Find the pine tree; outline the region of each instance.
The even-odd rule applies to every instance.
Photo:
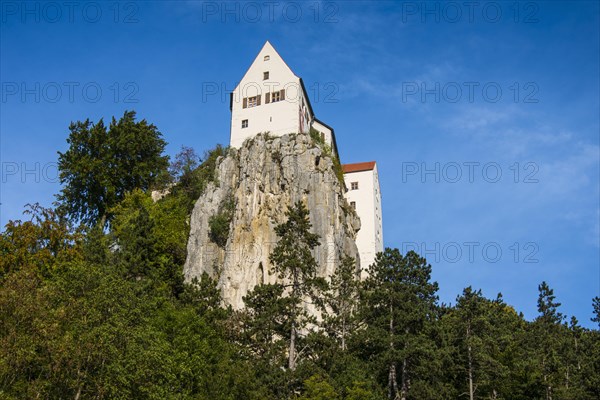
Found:
[[[593,303],[594,317],[590,319],[592,320],[590,321],[595,322],[597,323],[599,328],[600,328],[600,297],[596,296],[595,298],[594,296],[592,303]]]
[[[560,369],[564,366],[561,359],[560,354],[562,323],[564,317],[558,310],[560,303],[556,302],[553,289],[550,288],[546,282],[542,282],[538,287],[539,295],[537,303],[539,315],[534,322],[532,326],[532,336],[535,352],[534,360],[537,362],[537,368],[541,375],[541,385],[543,386],[544,398],[547,400],[552,400],[561,380],[561,374]]]
[[[284,286],[280,284],[264,284],[257,286],[244,297],[245,307],[243,321],[243,342],[255,357],[270,364],[278,364],[283,355],[285,346],[283,339],[288,337],[291,327],[290,317],[293,313],[292,309],[297,306],[292,298],[284,297]]]
[[[451,339],[457,353],[456,360],[459,379],[457,384],[460,393],[466,393],[470,400],[477,398],[479,393],[493,399],[502,396],[504,383],[507,379],[507,367],[501,363],[505,353],[510,346],[509,342],[517,332],[508,329],[514,328],[516,313],[509,311],[500,294],[494,301],[484,298],[480,290],[475,291],[471,287],[467,287],[457,299],[456,307],[452,309],[444,316]]]
[[[399,249],[388,249],[377,255],[375,262],[369,269],[369,276],[365,281],[362,296],[362,312],[366,327],[362,336],[365,350],[376,357],[379,369],[386,371],[387,378],[388,398],[406,400],[413,384],[419,379],[417,372],[423,365],[421,361],[429,357],[434,359],[433,343],[426,333],[426,329],[434,317],[437,299],[437,283],[430,282],[431,268],[424,258],[411,251],[404,257],[400,254]]]
[[[358,271],[356,267],[355,260],[350,257],[344,257],[339,266],[331,277],[329,288],[325,295],[325,304],[323,316],[323,325],[326,332],[337,341],[340,351],[347,351],[347,339],[350,333],[357,329],[358,322],[357,315],[358,298],[360,285]]]
[[[286,213],[287,221],[276,226],[275,231],[279,239],[269,258],[274,270],[288,291],[288,296],[292,304],[289,317],[290,321],[288,356],[288,368],[293,371],[296,367],[298,356],[296,348],[299,331],[306,326],[310,319],[303,305],[304,298],[311,298],[316,301],[316,290],[323,287],[324,281],[316,276],[318,265],[312,254],[312,250],[319,245],[319,236],[310,232],[311,226],[309,219],[309,211],[302,202],[298,201],[294,206],[289,208]]]

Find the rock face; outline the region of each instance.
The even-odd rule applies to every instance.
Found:
[[[184,269],[186,282],[199,277],[205,272],[217,279],[225,304],[237,309],[244,307],[243,298],[256,284],[277,282],[278,277],[271,272],[269,255],[278,241],[273,227],[285,220],[285,210],[299,200],[309,208],[312,232],[320,235],[321,245],[315,248],[313,254],[319,265],[318,276],[327,277],[333,273],[344,255],[351,256],[359,262],[358,252],[355,242],[355,236],[360,227],[360,221],[345,199],[343,187],[336,175],[332,158],[307,135],[293,134],[272,138],[265,134],[260,134],[246,141],[240,149],[230,149],[226,157],[220,158],[217,162],[215,182],[209,184],[201,197],[197,200],[191,216],[191,229],[187,248],[188,254]],[[211,240],[210,218],[221,213],[226,204],[233,205],[233,212],[226,241]]]

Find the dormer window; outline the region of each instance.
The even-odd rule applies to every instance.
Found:
[[[263,74],[263,80],[268,80],[269,78],[269,71],[265,71]]]
[[[264,61],[269,61],[270,60],[270,56],[269,55],[265,55],[264,57]]]

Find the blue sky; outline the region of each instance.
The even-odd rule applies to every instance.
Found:
[[[65,150],[70,121],[116,117],[130,108],[159,127],[168,143],[168,154],[175,155],[184,144],[201,152],[229,139],[228,96],[266,40],[270,40],[295,73],[304,79],[317,117],[335,128],[342,162],[377,160],[382,184],[385,246],[419,250],[432,263],[441,301],[449,303],[469,284],[491,297],[502,291],[506,301],[531,319],[536,315],[537,285],[544,279],[552,286],[565,314],[576,316],[584,326],[591,326],[591,298],[600,294],[599,87],[599,2],[326,2],[308,0],[303,2],[202,2],[198,1],[90,2],[1,2],[1,96],[0,128],[2,161],[0,224],[20,217],[24,205],[35,201],[49,206],[60,187],[56,180],[56,152]]]

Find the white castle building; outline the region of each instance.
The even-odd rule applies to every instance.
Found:
[[[230,96],[231,121],[230,138],[230,146],[239,148],[245,140],[259,133],[267,132],[275,137],[291,133],[309,133],[311,129],[317,130],[326,144],[330,146],[335,156],[339,158],[334,129],[316,118],[301,77],[295,75],[271,44],[267,41],[239,83]],[[368,162],[343,165],[347,200],[356,211],[361,221],[361,228],[357,235],[357,245],[360,255],[361,269],[365,270],[374,260],[376,253],[383,251],[381,195],[376,162]]]

